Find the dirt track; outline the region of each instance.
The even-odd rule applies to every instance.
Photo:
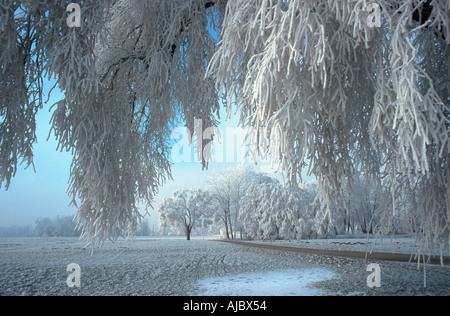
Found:
[[[417,259],[415,255],[377,252],[363,252],[353,251],[331,250],[303,248],[283,246],[267,244],[261,244],[249,242],[226,240],[221,240],[221,242],[226,242],[242,246],[258,248],[278,250],[279,251],[286,251],[302,253],[341,257],[356,258],[363,259],[372,261],[376,260],[402,262],[417,262]],[[425,257],[425,262],[433,264],[441,264],[441,258],[438,256],[429,257]],[[450,257],[443,257],[444,263],[446,265],[450,264]],[[420,259],[423,260],[422,256]]]

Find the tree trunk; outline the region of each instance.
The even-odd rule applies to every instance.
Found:
[[[232,239],[234,239],[234,235],[232,226],[231,219],[230,220],[230,225],[229,223],[230,229],[231,240]]]
[[[187,241],[190,241],[191,239],[191,232],[192,228],[188,228],[186,229]]]
[[[226,236],[229,241],[230,238],[229,233],[228,222],[226,218],[225,218],[224,222],[226,231]]]

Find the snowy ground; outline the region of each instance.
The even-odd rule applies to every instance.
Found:
[[[210,296],[245,296],[249,295],[254,296],[316,296],[330,294],[332,293],[313,287],[315,282],[330,280],[337,277],[334,273],[329,270],[318,268],[309,268],[307,269],[289,270],[262,272],[258,272],[235,274],[222,277],[214,277],[201,280],[198,284],[201,290],[201,295]]]
[[[427,288],[423,288],[424,273],[421,267],[418,271],[417,264],[381,262],[381,287],[372,289],[366,286],[368,274],[364,260],[313,255],[245,247],[207,240],[143,239],[132,241],[120,241],[114,244],[108,242],[100,249],[91,254],[90,249],[84,249],[84,243],[75,239],[0,239],[0,295],[183,295],[245,295],[250,296],[279,295],[283,296],[296,295],[450,295],[450,267],[426,266]],[[81,288],[69,288],[65,282],[69,274],[66,269],[70,263],[77,263],[81,269]],[[334,241],[327,241],[332,246]]]

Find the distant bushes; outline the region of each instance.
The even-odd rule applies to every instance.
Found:
[[[76,224],[73,220],[72,216],[58,216],[54,218],[41,217],[36,220],[35,225],[20,226],[16,225],[7,227],[0,227],[0,237],[66,237],[78,237],[81,235],[81,231],[76,229]],[[143,221],[137,231],[137,236],[148,236],[152,235],[154,229],[150,229],[149,223],[147,221]]]
[[[16,225],[7,227],[0,227],[0,237],[79,237],[81,233],[79,230],[76,230],[76,224],[73,220],[72,216],[58,216],[55,218],[41,217],[37,219],[34,226],[30,225],[24,226],[20,226]]]
[[[37,218],[34,231],[34,236],[41,237],[79,237],[82,231],[76,230],[76,224],[71,216],[66,216],[62,217],[58,216],[54,219],[48,218]]]
[[[31,225],[24,226],[20,226],[14,225],[15,226],[4,227],[0,227],[0,238],[9,237],[32,237],[34,233],[34,231]]]

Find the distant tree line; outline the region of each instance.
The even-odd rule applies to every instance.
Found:
[[[31,225],[21,226],[15,225],[11,225],[13,226],[0,226],[0,238],[3,237],[32,237],[34,234],[34,230],[32,226]]]
[[[419,221],[406,194],[404,203],[398,203],[396,216],[392,217],[384,216],[385,205],[389,200],[386,196],[387,192],[375,183],[365,179],[364,174],[356,174],[353,179],[352,193],[345,196],[332,207],[321,203],[320,191],[316,181],[301,184],[296,190],[289,189],[276,179],[255,171],[251,168],[240,166],[212,174],[208,181],[208,186],[204,190],[196,189],[185,189],[174,192],[173,196],[165,199],[158,209],[160,213],[160,229],[165,234],[186,235],[189,240],[192,231],[209,234],[219,233],[229,240],[238,238],[264,240],[284,239],[289,240],[319,238],[327,238],[342,234],[361,234],[382,232],[387,233],[398,233],[415,232]]]
[[[34,225],[18,226],[20,225],[4,226],[0,226],[0,237],[78,237],[81,235],[81,231],[77,228],[72,216],[56,216],[55,218],[41,217],[36,220]],[[136,236],[151,236],[154,230],[151,229],[149,223],[145,220],[139,225]]]

